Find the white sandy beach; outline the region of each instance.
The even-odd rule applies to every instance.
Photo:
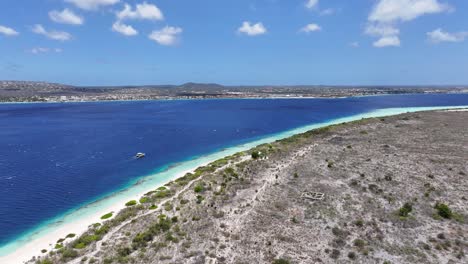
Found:
[[[46,249],[48,252],[53,249],[58,239],[65,238],[68,234],[72,233],[76,234],[76,237],[85,232],[91,224],[104,221],[101,216],[109,212],[114,212],[114,216],[121,210],[125,208],[125,203],[131,200],[139,200],[144,194],[161,186],[170,181],[183,176],[187,173],[192,172],[200,166],[204,166],[216,160],[217,158],[197,165],[194,168],[179,172],[172,178],[156,186],[146,186],[145,190],[130,196],[125,196],[119,197],[118,201],[114,201],[110,206],[103,208],[82,218],[78,218],[64,224],[58,224],[47,233],[35,239],[29,241],[11,253],[5,256],[0,256],[0,263],[23,263],[35,256],[40,256],[46,254],[41,253],[41,249]],[[64,243],[68,242],[66,239]]]
[[[107,198],[101,200],[86,206],[62,217],[52,224],[38,230],[38,231],[0,249],[0,263],[6,263],[10,264],[23,263],[35,256],[41,255],[41,250],[45,249],[49,251],[54,247],[58,239],[65,238],[68,234],[73,233],[78,236],[87,230],[88,226],[94,223],[104,221],[99,218],[105,214],[111,212],[115,214],[125,207],[125,203],[130,200],[137,200],[146,193],[159,187],[170,181],[183,176],[188,172],[192,172],[197,168],[208,164],[223,157],[247,150],[258,145],[271,142],[297,134],[325,126],[358,120],[364,118],[389,116],[409,112],[413,112],[431,110],[449,110],[464,109],[466,111],[467,106],[460,106],[458,107],[420,107],[383,109],[363,114],[337,119],[324,123],[309,125],[273,135],[267,137],[259,140],[238,146],[221,150],[221,151],[192,160],[181,163],[165,171],[144,177],[142,182]]]

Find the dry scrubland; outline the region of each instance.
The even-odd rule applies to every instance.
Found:
[[[218,161],[147,195],[135,205],[131,205],[118,215],[93,226],[88,233],[78,238],[68,238],[56,247],[61,247],[51,255],[35,261],[42,263],[312,263],[467,263],[468,237],[467,213],[468,205],[468,112],[436,112],[406,114],[382,119],[370,119],[312,131]],[[305,192],[319,192],[324,194],[324,200],[312,200],[300,196]],[[257,159],[250,159],[252,152]]]

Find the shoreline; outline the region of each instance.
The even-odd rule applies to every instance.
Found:
[[[51,249],[57,240],[64,237],[70,233],[75,233],[77,236],[87,230],[88,226],[95,222],[101,222],[100,216],[111,211],[117,213],[120,209],[125,208],[125,202],[132,199],[139,199],[143,194],[177,178],[182,177],[185,173],[190,172],[201,166],[205,165],[223,157],[247,150],[258,145],[271,142],[311,130],[331,125],[358,120],[365,118],[380,117],[395,115],[410,112],[415,112],[432,110],[463,109],[468,107],[468,106],[446,106],[442,107],[425,107],[391,108],[376,110],[361,114],[330,120],[326,122],[308,125],[275,134],[269,135],[251,142],[226,148],[219,151],[177,164],[161,172],[142,177],[134,184],[123,190],[117,192],[104,198],[77,209],[72,212],[57,218],[56,220],[44,227],[40,227],[36,230],[4,246],[0,250],[0,262],[5,263],[21,263],[28,260],[33,256],[43,255],[40,252],[41,249]]]

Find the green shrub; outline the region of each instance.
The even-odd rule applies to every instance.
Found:
[[[136,200],[132,200],[128,202],[124,205],[127,206],[133,206],[137,204],[137,201]]]
[[[101,217],[102,220],[108,219],[112,217],[113,215],[113,213],[111,212],[109,213],[108,213],[102,216]]]
[[[204,191],[204,186],[201,184],[197,184],[194,188],[194,192],[199,193]]]
[[[355,239],[353,243],[353,245],[359,248],[363,248],[366,244],[366,242],[364,240],[360,239]]]
[[[78,243],[73,247],[76,249],[82,249],[86,247],[86,246],[87,245],[82,242]]]
[[[412,213],[412,204],[407,202],[399,209],[398,215],[399,213],[399,216],[403,217],[407,217],[408,216],[411,211]]]
[[[453,214],[450,208],[446,204],[442,203],[436,203],[435,207],[434,207],[437,211],[438,215],[444,218],[449,219],[453,217]]]
[[[41,252],[42,253],[46,253],[48,251],[46,249],[42,249]]]
[[[63,246],[62,244],[56,244],[54,248],[56,249],[60,249],[64,247]]]
[[[260,158],[260,152],[256,151],[254,151],[251,153],[251,157],[254,159],[256,159]]]
[[[69,234],[65,237],[68,238],[72,238],[76,236],[76,234],[72,233]]]
[[[149,207],[150,210],[154,210],[158,208],[157,205],[153,204]]]
[[[62,257],[65,259],[72,259],[77,257],[78,256],[78,252],[72,249],[65,249],[62,254]]]
[[[148,203],[149,201],[149,197],[144,197],[140,198],[139,202],[142,204],[144,203]]]
[[[164,205],[164,209],[167,211],[171,211],[173,209],[173,205],[170,203],[165,203]]]
[[[197,195],[196,199],[197,197],[197,203],[199,204],[203,203],[202,202],[205,198],[203,196],[199,195]]]
[[[131,254],[132,252],[132,250],[128,247],[122,247],[117,249],[117,252],[120,257],[125,257]]]
[[[163,190],[158,190],[154,195],[155,198],[164,198],[170,195],[170,191],[165,189]]]

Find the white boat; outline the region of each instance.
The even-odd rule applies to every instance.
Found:
[[[140,153],[142,152],[138,153],[134,156],[137,158],[137,159],[145,157],[145,153]]]

